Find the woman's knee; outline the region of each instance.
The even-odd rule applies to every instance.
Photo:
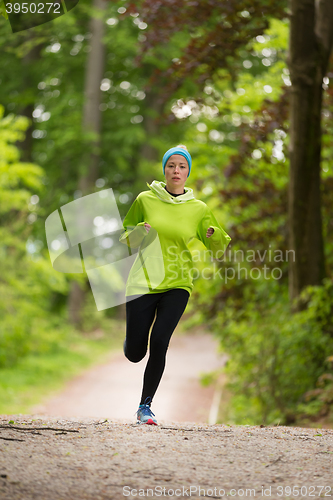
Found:
[[[134,363],[138,363],[139,362],[145,357],[146,351],[141,350],[136,348],[134,349],[127,345],[126,341],[125,339],[123,348],[125,356],[128,360]]]
[[[125,355],[128,360],[134,363],[138,363],[139,362],[144,358],[146,353],[145,353],[142,355],[138,355],[137,353],[133,353],[125,352]]]

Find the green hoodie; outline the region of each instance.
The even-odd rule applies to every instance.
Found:
[[[131,249],[140,249],[129,274],[126,289],[126,296],[140,294],[163,292],[175,288],[181,288],[186,290],[191,294],[193,288],[192,275],[193,261],[188,244],[193,237],[199,239],[211,253],[212,258],[221,258],[231,239],[229,235],[220,226],[209,207],[202,201],[195,199],[192,189],[185,187],[185,193],[175,197],[166,191],[164,182],[153,181],[151,185],[147,184],[150,190],[141,192],[134,201],[123,222],[124,230],[119,240],[127,245]],[[205,237],[208,227],[214,228],[214,234],[209,238]],[[145,228],[144,223],[152,225],[148,234]]]

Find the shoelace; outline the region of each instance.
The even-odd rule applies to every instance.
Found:
[[[144,415],[152,416],[156,416],[155,415],[150,408],[149,404],[151,403],[151,398],[149,397],[147,397],[143,405],[140,405],[138,410],[137,411],[136,413],[137,415],[140,410]]]

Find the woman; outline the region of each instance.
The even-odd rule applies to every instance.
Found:
[[[139,252],[129,275],[126,288],[126,338],[124,344],[124,354],[131,362],[138,362],[143,359],[147,351],[149,332],[152,325],[150,340],[149,358],[145,369],[142,394],[137,414],[137,423],[157,425],[157,421],[150,407],[164,371],[166,354],[171,336],[185,309],[193,286],[191,272],[193,265],[188,243],[193,238],[199,239],[212,253],[212,257],[222,256],[231,239],[221,227],[205,203],[195,199],[192,189],[184,187],[191,170],[192,158],[185,146],[180,145],[169,150],[163,156],[162,165],[166,183],[155,181],[149,186],[150,190],[140,193],[132,205],[123,222],[124,230],[120,240],[132,248],[139,247]]]

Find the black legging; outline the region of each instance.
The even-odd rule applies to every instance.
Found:
[[[150,343],[149,357],[144,375],[142,394],[140,404],[144,403],[147,397],[153,399],[161,379],[165,366],[165,362],[166,354],[171,336],[179,321],[186,307],[189,297],[189,293],[186,289],[176,288],[165,292],[148,294],[140,296],[126,303],[126,317],[127,321],[126,332],[126,339],[124,343],[124,352],[126,357],[131,361],[136,363],[142,360],[147,353],[148,340],[150,328],[154,320],[156,311],[156,318],[151,332]]]

